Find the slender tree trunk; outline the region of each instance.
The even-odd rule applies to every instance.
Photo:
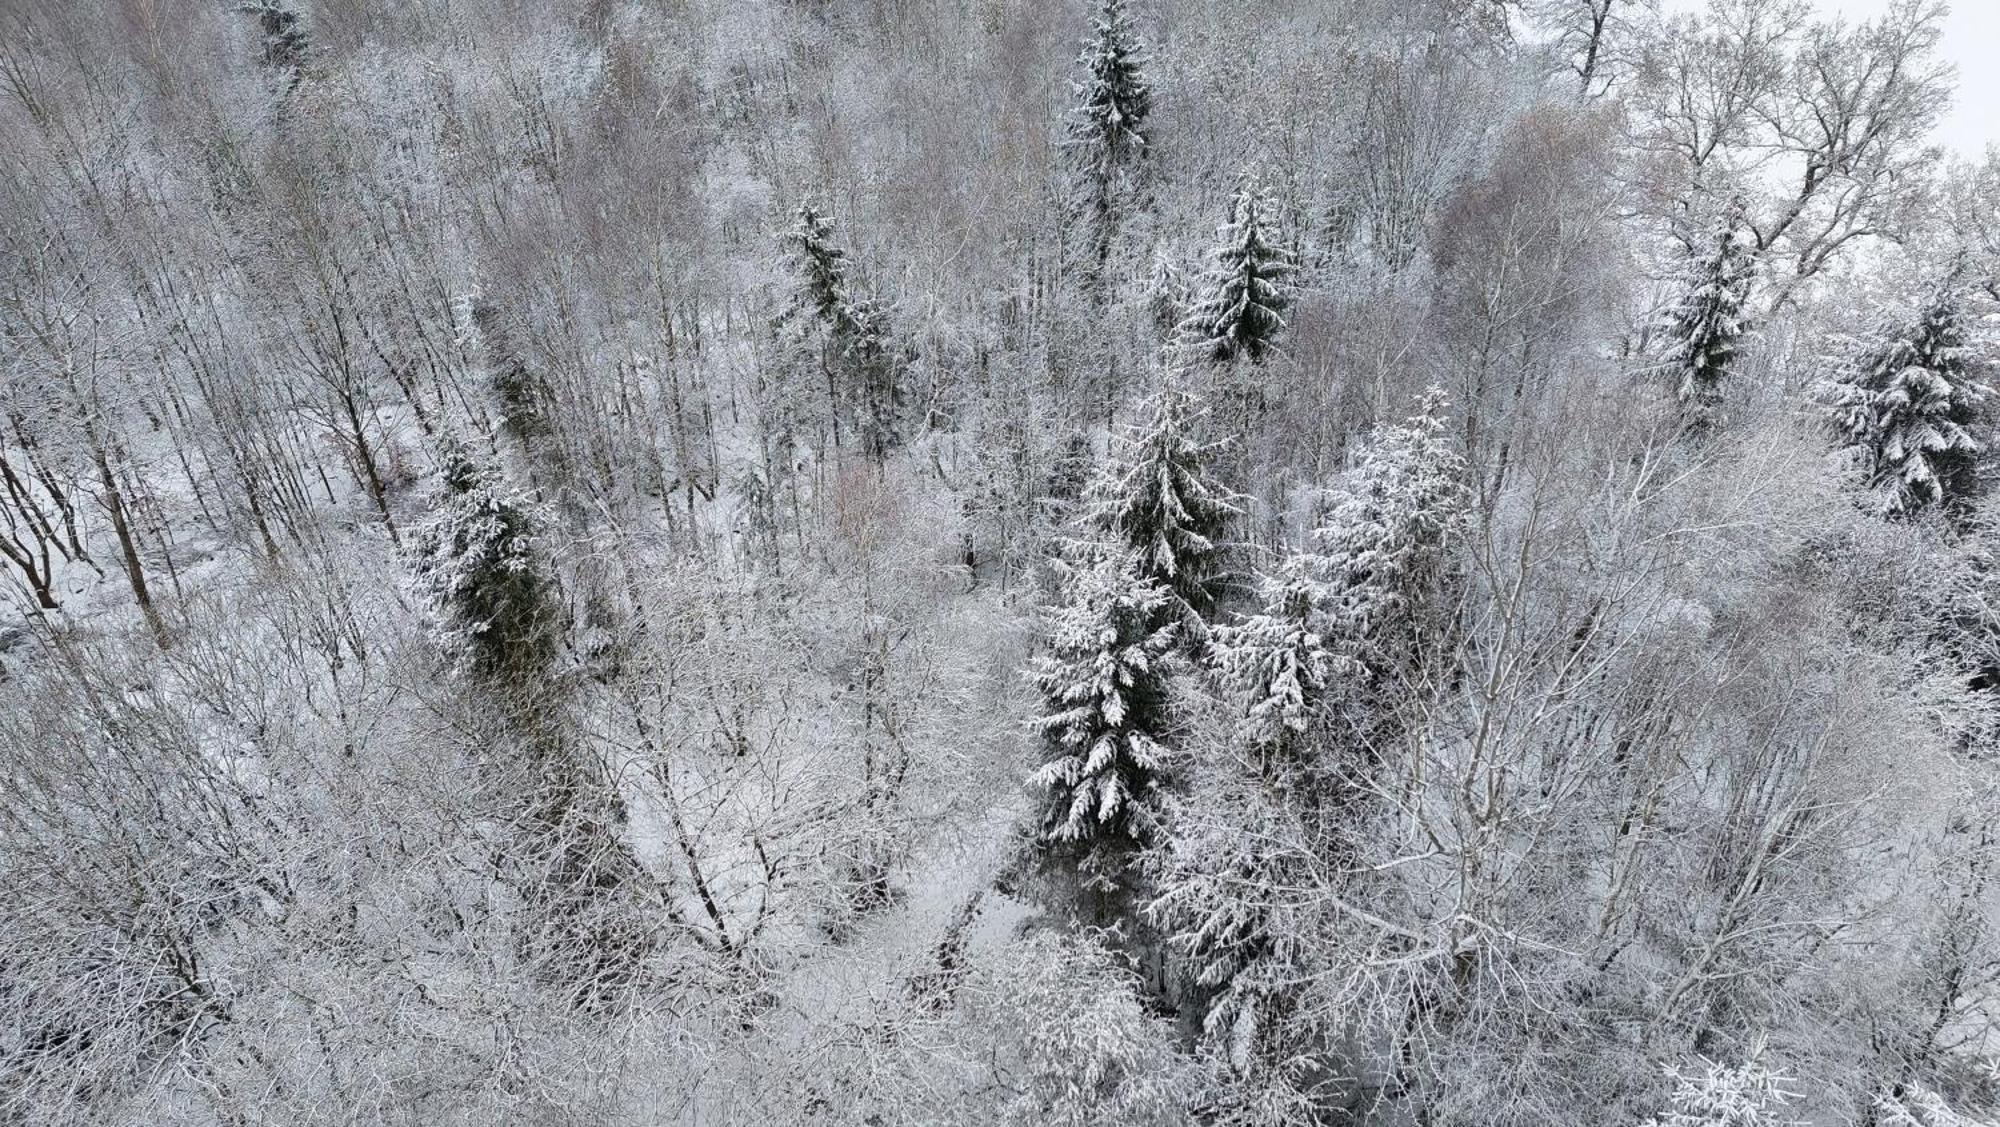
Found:
[[[366,487],[383,520],[391,542],[400,548],[401,540],[386,499],[386,489],[375,462],[372,448],[367,439],[358,406],[352,393],[342,392],[341,404],[350,429],[350,436]]]
[[[164,647],[168,642],[145,578],[143,566],[129,521],[123,496],[101,444],[94,451],[104,502],[119,546],[121,559],[132,593],[156,640]]]

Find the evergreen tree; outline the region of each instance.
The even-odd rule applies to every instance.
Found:
[[[1219,244],[1214,253],[1214,265],[1202,297],[1181,324],[1180,333],[1187,351],[1196,359],[1222,364],[1242,358],[1258,363],[1271,352],[1286,323],[1283,315],[1291,303],[1290,278],[1296,272],[1292,254],[1272,240],[1267,225],[1268,203],[1255,182],[1246,183],[1233,197],[1229,222],[1219,229]]]
[[[1039,492],[1039,503],[1049,514],[1054,524],[1073,521],[1096,480],[1093,476],[1096,457],[1088,430],[1079,428],[1072,431],[1053,448],[1048,469]]]
[[[1118,455],[1091,487],[1086,498],[1089,523],[1095,532],[1130,549],[1140,577],[1159,584],[1190,623],[1190,640],[1199,641],[1200,619],[1211,613],[1215,604],[1215,585],[1222,572],[1225,527],[1238,510],[1225,497],[1225,491],[1207,476],[1208,465],[1221,443],[1201,443],[1194,435],[1201,411],[1197,397],[1181,389],[1168,389],[1151,400],[1148,423],[1121,436]]]
[[[833,325],[841,321],[850,302],[846,265],[846,252],[833,242],[833,224],[809,203],[797,208],[795,225],[782,236],[798,283],[794,304],[786,316],[793,317],[801,313],[824,324]]]
[[[1154,793],[1167,759],[1163,741],[1169,732],[1169,681],[1176,667],[1174,625],[1162,621],[1169,594],[1139,571],[1130,556],[1112,550],[1066,570],[1064,602],[1047,613],[1047,651],[1035,660],[1032,678],[1044,701],[1044,712],[1034,725],[1045,744],[1045,761],[1030,780],[1044,795],[1039,838],[1045,845],[1121,847],[1144,843],[1155,831]]]
[[[556,685],[559,633],[554,582],[534,552],[534,518],[526,500],[503,488],[499,474],[453,442],[443,450],[441,488],[435,515],[416,542],[415,585],[430,606],[437,641],[502,719],[491,766],[505,818],[521,832],[519,847],[510,854],[511,878],[537,910],[536,924],[518,937],[520,955],[551,980],[573,990],[580,1005],[617,1004],[640,980],[642,963],[655,943],[660,901],[657,886],[620,833],[627,816],[622,796],[596,754],[572,729]]]
[[[1142,72],[1143,51],[1122,0],[1104,0],[1078,61],[1084,69],[1084,80],[1073,84],[1078,103],[1070,114],[1067,129],[1068,141],[1086,167],[1107,180],[1117,169],[1148,156],[1147,118],[1151,107],[1150,90]]]
[[[903,377],[905,364],[891,333],[887,308],[872,299],[862,299],[849,304],[841,338],[843,342],[842,358],[856,393],[858,422],[865,450],[878,462],[902,441],[902,417],[907,398]]]
[[[265,66],[289,74],[288,87],[297,85],[299,69],[305,60],[309,46],[307,33],[297,13],[278,0],[255,0],[242,10],[256,16],[262,37],[262,61]]]
[[[1363,681],[1379,690],[1414,675],[1438,639],[1441,589],[1447,578],[1448,544],[1466,509],[1465,463],[1446,438],[1445,395],[1433,386],[1421,399],[1418,413],[1403,424],[1382,429],[1366,447],[1349,488],[1337,495],[1326,522],[1317,534],[1326,569],[1320,605],[1322,632],[1336,650],[1360,663]]]
[[[437,642],[448,655],[478,676],[504,680],[524,680],[546,675],[554,657],[553,585],[533,551],[534,522],[526,500],[503,488],[496,470],[475,461],[455,442],[444,451],[439,498],[433,520],[419,534],[414,565],[415,585],[431,606]]]
[[[1181,270],[1168,256],[1163,254],[1156,257],[1148,289],[1148,311],[1161,340],[1170,342],[1177,327],[1187,315],[1190,296],[1188,283]]]
[[[1282,1052],[1273,1039],[1293,991],[1279,981],[1293,964],[1275,919],[1284,897],[1273,889],[1298,885],[1300,853],[1285,846],[1307,839],[1299,785],[1311,783],[1301,772],[1320,711],[1326,704],[1340,664],[1317,629],[1322,588],[1309,557],[1293,556],[1276,575],[1262,580],[1263,610],[1235,625],[1215,627],[1211,655],[1226,706],[1235,714],[1226,754],[1200,757],[1190,792],[1175,808],[1178,836],[1156,859],[1159,895],[1148,908],[1180,958],[1210,1036],[1224,1042],[1232,1065],[1247,1073]]]
[[[1223,753],[1195,756],[1190,784],[1169,808],[1177,829],[1173,839],[1150,857],[1157,892],[1147,914],[1167,937],[1190,991],[1184,1002],[1201,1016],[1203,1030],[1235,1073],[1229,1122],[1315,1123],[1309,1076],[1326,1072],[1322,1040],[1299,1023],[1296,1013],[1304,956],[1297,939],[1300,891],[1314,887],[1314,848],[1330,838],[1321,822],[1327,789],[1312,770],[1327,730],[1323,717],[1337,702],[1348,663],[1320,633],[1324,560],[1300,553],[1262,581],[1263,610],[1234,625],[1215,627],[1210,657],[1232,722]]]
[[[1708,435],[1720,424],[1726,379],[1746,329],[1744,309],[1748,296],[1752,264],[1741,234],[1743,219],[1740,202],[1732,206],[1716,238],[1713,252],[1691,264],[1687,287],[1669,316],[1663,364],[1674,380],[1683,433],[1696,442]]]
[[[781,329],[789,329],[795,341],[815,343],[816,360],[824,373],[833,410],[836,442],[841,414],[852,419],[866,451],[879,462],[901,440],[900,423],[905,397],[903,374],[906,365],[891,332],[887,310],[879,301],[852,292],[846,252],[833,242],[833,224],[808,204],[798,208],[797,223],[783,236],[797,285],[791,305],[779,319]]]
[[[1078,103],[1069,114],[1065,139],[1083,181],[1085,210],[1091,231],[1094,266],[1101,268],[1108,258],[1116,219],[1116,197],[1122,176],[1149,153],[1146,123],[1152,101],[1142,70],[1143,53],[1122,0],[1104,0],[1078,61],[1084,69],[1083,80],[1073,84]]]
[[[1176,958],[1186,1006],[1239,1077],[1275,1093],[1289,1088],[1286,1066],[1310,1052],[1311,1040],[1289,1024],[1298,994],[1302,964],[1296,928],[1299,895],[1314,884],[1305,843],[1312,838],[1295,795],[1262,775],[1260,766],[1238,750],[1198,758],[1189,787],[1168,806],[1176,832],[1147,858],[1156,893],[1145,909]]]
[[[1835,427],[1885,515],[1906,518],[1934,506],[1960,511],[1976,490],[1978,461],[1984,447],[1972,434],[1979,408],[1990,392],[1976,372],[1968,340],[1962,270],[1955,269],[1931,289],[1912,323],[1889,330],[1858,349],[1855,359],[1844,374],[1821,389]]]
[[[1380,431],[1365,449],[1348,490],[1337,498],[1317,552],[1296,554],[1262,584],[1264,609],[1234,625],[1215,627],[1209,652],[1233,720],[1226,749],[1194,757],[1192,783],[1172,807],[1177,835],[1152,857],[1157,894],[1147,909],[1180,957],[1204,1009],[1203,1029],[1235,1071],[1245,1122],[1317,1122],[1313,1078],[1334,1075],[1333,1036],[1299,1009],[1300,985],[1314,974],[1314,953],[1298,942],[1324,882],[1349,880],[1357,835],[1368,832],[1367,800],[1378,749],[1391,737],[1393,698],[1429,651],[1451,534],[1466,504],[1462,463],[1444,439],[1443,395],[1432,389],[1413,420]]]
[[[1339,662],[1318,628],[1327,587],[1313,575],[1316,560],[1293,555],[1276,574],[1261,579],[1263,610],[1233,625],[1214,627],[1211,654],[1224,693],[1241,712],[1236,734],[1237,743],[1252,753],[1265,776],[1275,775],[1296,759],[1300,744],[1328,692]]]

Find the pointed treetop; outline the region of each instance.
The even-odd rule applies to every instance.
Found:
[[[1208,476],[1208,467],[1221,443],[1200,441],[1197,433],[1205,411],[1198,396],[1182,388],[1172,386],[1155,396],[1146,407],[1146,422],[1120,436],[1116,456],[1086,493],[1086,526],[1130,550],[1140,574],[1163,585],[1187,615],[1208,615],[1214,604],[1213,584],[1220,574],[1226,525],[1239,511],[1223,488]]]
[[[1316,534],[1327,563],[1322,607],[1326,632],[1379,675],[1390,675],[1411,653],[1422,624],[1414,620],[1426,593],[1437,582],[1446,546],[1469,502],[1464,461],[1446,436],[1446,398],[1435,385],[1419,401],[1417,413],[1401,425],[1384,427],[1369,441],[1350,487],[1338,494],[1325,525]]]
[[[1232,197],[1229,221],[1221,227],[1205,292],[1181,326],[1181,336],[1192,359],[1225,364],[1241,357],[1257,363],[1276,349],[1276,341],[1286,325],[1284,314],[1292,302],[1291,278],[1297,270],[1291,253],[1270,238],[1269,202],[1253,176]]]
[[[1260,578],[1263,610],[1233,625],[1214,627],[1211,657],[1222,683],[1242,710],[1236,733],[1239,743],[1256,756],[1268,773],[1286,768],[1343,661],[1321,632],[1322,611],[1330,591],[1318,575],[1322,560],[1294,553],[1274,573]]]
[[[782,237],[802,286],[801,299],[816,317],[830,322],[849,301],[845,251],[833,242],[834,226],[819,210],[807,202],[799,206],[795,214],[795,222]]]
[[[417,536],[412,563],[414,587],[429,605],[435,640],[453,661],[478,676],[513,680],[545,676],[554,658],[555,618],[552,602],[552,583],[534,549],[534,513],[528,501],[505,488],[497,469],[475,457],[466,447],[447,435],[439,452],[439,488],[432,516]]]
[[[1082,159],[1100,174],[1107,175],[1115,166],[1147,156],[1149,142],[1145,125],[1151,109],[1151,92],[1142,72],[1143,50],[1122,0],[1104,0],[1078,61],[1084,69],[1084,79],[1072,84],[1078,103],[1069,115],[1068,142],[1082,152]]]
[[[1727,377],[1748,329],[1746,311],[1754,263],[1744,236],[1747,229],[1741,197],[1731,202],[1716,232],[1712,252],[1690,261],[1681,296],[1668,313],[1661,366],[1673,382],[1684,435],[1698,442],[1721,426]]]

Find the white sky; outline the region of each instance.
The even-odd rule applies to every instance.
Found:
[[[1948,116],[1941,122],[1936,141],[1956,153],[1972,159],[1981,155],[1989,143],[2000,143],[2000,0],[1952,0],[1941,49],[1945,59],[1955,65],[1959,74],[1956,97]],[[1892,0],[1811,0],[1821,12],[1855,21],[1878,15],[1889,8]],[[1669,8],[1690,8],[1696,6],[1693,0],[1669,0]]]

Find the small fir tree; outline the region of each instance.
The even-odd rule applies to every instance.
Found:
[[[902,360],[890,331],[888,310],[872,298],[850,303],[842,338],[842,357],[858,398],[857,419],[865,451],[878,462],[902,441],[901,422],[906,400]]]
[[[415,543],[414,586],[429,606],[438,644],[502,716],[507,735],[493,759],[511,781],[504,796],[509,820],[523,832],[512,873],[537,913],[519,937],[519,954],[552,982],[573,991],[577,1003],[592,1007],[620,1004],[643,979],[643,962],[653,946],[661,904],[657,887],[620,833],[627,814],[615,783],[586,740],[578,739],[564,713],[556,673],[559,630],[554,581],[534,549],[534,513],[525,499],[505,488],[497,471],[449,440],[442,452],[441,485],[434,515]]]
[[[1143,72],[1143,50],[1122,0],[1103,0],[1078,61],[1085,71],[1083,80],[1072,85],[1079,103],[1071,110],[1066,130],[1068,143],[1084,166],[1107,180],[1117,169],[1148,156],[1149,142],[1145,125],[1151,109],[1151,93]]]
[[[1121,436],[1119,453],[1092,485],[1086,497],[1088,523],[1095,533],[1130,548],[1140,576],[1164,587],[1182,617],[1190,619],[1190,641],[1199,641],[1199,620],[1214,611],[1215,586],[1222,573],[1225,528],[1238,511],[1207,470],[1221,443],[1203,443],[1195,437],[1202,410],[1197,396],[1172,387],[1151,400],[1146,424]]]
[[[1179,327],[1186,348],[1193,358],[1221,365],[1242,358],[1258,363],[1272,352],[1286,324],[1284,314],[1291,302],[1290,280],[1296,270],[1292,254],[1272,240],[1268,224],[1269,204],[1254,181],[1239,189],[1232,200],[1229,222],[1219,229],[1219,244],[1214,253],[1214,265],[1202,296]]]
[[[1977,373],[1968,340],[1962,270],[1955,269],[1931,289],[1912,323],[1886,331],[1860,347],[1846,372],[1822,388],[1822,398],[1850,458],[1874,494],[1879,511],[1890,517],[1912,517],[1934,506],[1960,512],[1976,491],[1978,462],[1984,446],[1973,434],[1979,407],[1991,393]]]
[[[1298,951],[1280,917],[1296,904],[1286,891],[1306,884],[1301,865],[1341,865],[1376,748],[1389,733],[1383,700],[1425,651],[1427,621],[1444,577],[1447,546],[1465,504],[1462,463],[1444,440],[1443,395],[1432,389],[1415,419],[1379,433],[1363,455],[1351,490],[1341,496],[1319,537],[1324,551],[1292,555],[1278,574],[1263,580],[1263,612],[1213,631],[1210,656],[1236,718],[1225,754],[1199,757],[1194,785],[1177,807],[1179,833],[1157,859],[1159,894],[1149,908],[1180,952],[1196,985],[1207,992],[1207,1028],[1239,1067],[1284,1076],[1301,1050],[1276,1032],[1296,995]],[[1274,1082],[1270,1090],[1284,1097],[1286,1085]]]
[[[834,243],[833,223],[812,206],[806,203],[797,209],[795,225],[784,233],[783,240],[798,284],[793,305],[786,317],[804,316],[831,326],[842,319],[850,302],[845,251]]]
[[[981,1099],[979,1121],[1021,1127],[1112,1127],[1118,1125],[1161,1127],[1192,1122],[1187,1109],[1204,1100],[1202,1070],[1173,1048],[1170,1027],[1150,1015],[1130,971],[1129,954],[1092,936],[1045,931],[1009,945],[987,996],[998,1003],[987,1010],[1000,1019],[985,1036],[1008,1083]]]
[[[1752,263],[1742,235],[1743,217],[1740,202],[1730,208],[1717,236],[1713,251],[1691,264],[1686,289],[1670,314],[1666,328],[1667,343],[1662,363],[1674,382],[1683,434],[1698,442],[1720,426],[1727,378],[1746,330],[1745,307],[1747,303]]]
[[[1147,292],[1148,311],[1161,341],[1170,343],[1177,327],[1187,316],[1190,297],[1190,287],[1180,267],[1166,254],[1156,256]]]
[[[1287,1103],[1301,1065],[1308,1065],[1316,1040],[1294,1021],[1305,955],[1297,931],[1297,899],[1315,881],[1303,844],[1313,837],[1292,796],[1257,776],[1254,766],[1227,755],[1196,766],[1192,787],[1171,805],[1176,832],[1148,857],[1157,893],[1146,906],[1147,916],[1164,935],[1186,986],[1183,1001],[1244,1088]],[[1283,1118],[1235,1120],[1229,1122],[1293,1122]]]
[[[1162,613],[1170,597],[1162,587],[1140,573],[1130,555],[1107,550],[1086,563],[1067,568],[1063,603],[1047,612],[1047,650],[1034,663],[1031,679],[1043,698],[1044,711],[1033,725],[1045,744],[1045,760],[1030,781],[1044,796],[1039,834],[1045,845],[1122,847],[1145,843],[1155,831],[1154,793],[1166,764],[1165,740],[1170,729],[1169,684],[1176,667],[1174,629]]]
[[[1250,1122],[1313,1121],[1302,1113],[1311,1102],[1296,1084],[1302,1070],[1313,1068],[1314,1039],[1292,1026],[1302,962],[1291,915],[1298,890],[1312,885],[1307,844],[1325,838],[1315,826],[1318,785],[1306,768],[1344,663],[1319,634],[1320,560],[1297,554],[1262,582],[1264,609],[1236,625],[1216,627],[1210,655],[1224,699],[1235,716],[1220,754],[1202,754],[1192,763],[1190,784],[1169,809],[1177,826],[1173,839],[1150,856],[1157,894],[1146,909],[1176,955],[1189,992],[1183,1003],[1201,1015],[1203,1030],[1237,1075],[1236,1089],[1254,1096],[1256,1111],[1240,1109]]]

